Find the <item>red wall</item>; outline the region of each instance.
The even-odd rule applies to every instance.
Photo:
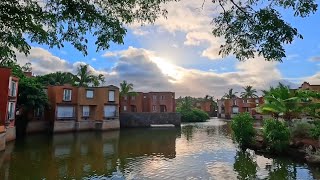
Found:
[[[9,79],[11,75],[11,69],[7,68],[0,68],[0,125],[4,125],[7,115],[8,96],[9,92],[8,93],[9,87]]]

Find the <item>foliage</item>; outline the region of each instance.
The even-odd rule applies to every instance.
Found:
[[[100,74],[98,75],[94,75],[93,72],[89,69],[89,65],[87,64],[84,65],[82,64],[81,63],[77,69],[77,74],[73,76],[74,81],[75,85],[82,87],[87,87],[90,85],[99,86],[99,85],[104,83],[105,82],[104,75]]]
[[[242,91],[240,96],[243,98],[257,98],[258,96],[256,94],[257,92],[255,88],[254,90],[252,86],[247,86],[243,87],[244,91],[243,93]]]
[[[315,125],[310,131],[312,137],[318,139],[320,138],[320,122],[316,122]]]
[[[74,75],[72,73],[66,72],[62,72],[58,71],[58,72],[51,73],[36,77],[39,82],[43,85],[45,86],[50,85],[59,85],[70,84],[74,84]]]
[[[64,47],[64,42],[68,42],[85,55],[87,54],[88,42],[87,33],[91,33],[96,38],[97,51],[109,48],[111,42],[122,44],[124,36],[127,30],[125,24],[129,24],[134,22],[145,23],[152,23],[158,17],[167,13],[164,9],[161,8],[161,4],[173,0],[133,0],[112,1],[98,0],[93,1],[89,0],[49,0],[45,1],[27,0],[0,0],[0,32],[1,36],[0,41],[0,64],[16,57],[16,52],[20,52],[28,55],[31,48],[29,41],[32,42],[49,45],[49,47]]]
[[[203,122],[209,119],[209,115],[205,112],[199,109],[193,107],[192,98],[190,97],[185,97],[178,105],[176,111],[180,113],[181,115],[181,121],[184,122]]]
[[[310,133],[311,129],[315,126],[307,122],[302,122],[298,121],[300,122],[295,122],[291,128],[290,129],[292,137],[294,137],[305,138],[310,137]]]
[[[120,83],[120,96],[122,97],[129,96],[127,97],[136,96],[138,95],[137,93],[133,91],[133,84],[131,83],[128,84],[127,81],[124,80],[124,81]]]
[[[248,147],[251,144],[255,134],[255,131],[253,125],[254,120],[250,114],[246,112],[247,113],[242,113],[235,116],[232,120],[232,122],[231,127],[233,131],[233,135],[235,139],[239,144],[240,147],[244,149]]]
[[[26,68],[30,69],[31,68],[31,64],[27,64],[27,65],[20,67],[17,63],[12,61],[5,62],[5,66],[12,69],[12,71],[13,75],[19,78],[18,89],[18,98],[17,105],[18,107],[22,107],[25,109],[30,109],[43,108],[47,106],[48,106],[48,101],[47,96],[43,90],[43,87],[41,83],[35,78],[25,76],[24,71],[22,70],[26,70]]]
[[[256,179],[257,174],[256,176],[258,166],[256,162],[252,159],[255,158],[249,152],[245,151],[237,151],[235,158],[235,161],[233,166],[235,171],[238,173],[238,179]]]
[[[264,97],[265,103],[257,108],[256,108],[258,112],[266,114],[272,114],[276,118],[281,117],[286,120],[291,120],[294,118],[298,117],[303,113],[304,113],[312,107],[319,107],[319,103],[311,99],[312,96],[317,97],[318,95],[310,91],[302,90],[294,91],[296,90],[290,90],[290,88],[280,83],[277,87],[270,87],[270,90],[264,92],[265,96]]]
[[[222,97],[228,99],[236,98],[237,96],[235,95],[239,92],[233,92],[233,90],[231,87],[228,92],[229,93],[224,93],[226,94]]]
[[[283,122],[273,119],[269,119],[265,121],[263,127],[263,131],[264,137],[267,143],[268,148],[271,152],[280,153],[287,149],[289,144],[290,133],[288,128]]]
[[[244,60],[255,57],[256,55],[263,56],[266,61],[282,61],[283,58],[286,57],[285,53],[284,44],[292,43],[296,37],[303,38],[301,34],[299,34],[297,29],[293,27],[283,19],[279,10],[288,9],[294,11],[294,16],[302,17],[306,17],[316,12],[318,8],[318,3],[314,0],[303,1],[299,0],[275,0],[271,1],[251,0],[246,1],[222,0],[212,0],[221,7],[221,11],[218,16],[214,17],[213,22],[214,25],[213,34],[218,37],[224,37],[225,42],[222,46],[221,44],[220,53],[224,56],[232,54],[239,60]]]

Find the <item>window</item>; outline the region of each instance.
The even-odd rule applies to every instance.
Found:
[[[154,111],[156,111],[156,106],[154,104],[152,107],[153,112]]]
[[[233,105],[237,105],[237,101],[235,100],[233,100]]]
[[[11,86],[10,92],[10,96],[15,97],[17,92],[17,86],[16,88],[17,84],[15,81],[11,81],[11,83],[10,88]]]
[[[135,100],[136,98],[137,97],[133,96],[132,95],[131,100]]]
[[[115,117],[116,115],[116,106],[112,105],[107,105],[105,106],[104,107],[104,117]]]
[[[123,110],[126,111],[127,111],[127,106],[123,106]]]
[[[115,101],[115,91],[109,91],[109,101]]]
[[[233,107],[232,110],[233,115],[234,114],[238,114],[239,112],[239,108],[237,107]]]
[[[144,100],[146,97],[147,96],[144,96]]]
[[[74,107],[70,106],[58,106],[57,109],[57,117],[60,118],[70,118],[74,117]]]
[[[244,98],[243,103],[248,103],[248,101],[249,100],[245,99]]]
[[[15,102],[9,102],[8,105],[8,119],[10,119],[10,120],[15,118]]]
[[[164,100],[165,99],[164,96],[161,96],[161,100]]]
[[[63,100],[66,101],[71,101],[72,94],[72,90],[68,89],[64,89]]]
[[[258,103],[259,103],[259,99],[255,99],[255,102]]]
[[[90,107],[88,106],[83,106],[83,107],[82,111],[83,109],[82,113],[83,112],[82,116],[85,117],[89,117],[90,115]]]
[[[153,100],[156,100],[157,98],[157,96],[155,95],[153,95]]]
[[[86,90],[86,98],[93,98],[94,94],[94,91],[92,90]]]

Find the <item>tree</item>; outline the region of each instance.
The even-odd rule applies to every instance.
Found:
[[[74,75],[71,73],[67,72],[63,72],[57,71],[59,72],[50,73],[45,75],[39,76],[36,77],[39,82],[43,85],[45,86],[50,85],[58,85],[71,84],[75,84],[74,79]]]
[[[124,81],[120,83],[120,96],[123,97],[128,96],[126,97],[136,96],[137,94],[137,93],[133,91],[133,84],[131,83],[126,83],[128,82],[124,80]]]
[[[294,118],[299,117],[303,113],[309,112],[312,108],[316,108],[320,107],[320,104],[315,101],[311,99],[312,97],[317,98],[319,95],[316,93],[310,91],[300,90],[292,90],[288,87],[280,83],[277,87],[270,87],[270,91],[265,91],[265,95],[264,97],[265,103],[256,108],[258,112],[268,114],[272,114],[276,118],[280,117],[284,119],[289,121]]]
[[[243,93],[242,91],[240,96],[243,98],[257,98],[258,96],[256,95],[257,91],[255,89],[254,90],[252,86],[245,86],[244,88],[243,86],[244,91]]]
[[[228,99],[232,99],[238,97],[235,95],[239,92],[233,92],[233,88],[230,88],[228,92],[229,93],[227,93],[222,97]]]
[[[303,38],[296,28],[293,27],[283,19],[279,10],[288,9],[293,10],[294,16],[303,18],[315,13],[318,8],[318,2],[314,0],[308,0],[304,1],[300,0],[274,0],[270,1],[252,0],[239,1],[229,0],[213,0],[213,3],[218,4],[221,8],[219,15],[213,18],[214,29],[213,30],[213,35],[217,37],[222,37],[225,39],[225,43],[221,47],[219,52],[222,56],[226,56],[232,53],[240,61],[255,57],[256,55],[264,57],[268,61],[282,61],[283,58],[286,57],[285,53],[284,44],[292,43],[295,38]]]
[[[103,50],[109,48],[111,42],[122,44],[124,36],[127,32],[126,25],[134,22],[145,23],[152,23],[158,17],[162,15],[166,15],[167,11],[161,8],[161,4],[172,0],[124,0],[118,1],[94,0],[48,0],[44,1],[28,0],[0,0],[0,64],[16,58],[16,52],[20,52],[28,55],[31,48],[28,40],[36,43],[49,45],[49,47],[64,47],[64,42],[68,42],[85,55],[87,54],[87,48],[88,40],[86,36],[89,32],[96,37],[95,43],[97,46],[96,50]]]
[[[82,87],[86,87],[90,85],[90,84],[95,86],[99,86],[101,84],[105,82],[104,77],[104,75],[100,74],[97,76],[93,74],[91,70],[88,69],[89,65],[88,64],[84,65],[81,64],[77,69],[77,73],[74,77],[75,84],[78,86]]]

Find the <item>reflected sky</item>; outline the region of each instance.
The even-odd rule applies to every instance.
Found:
[[[291,159],[266,157],[256,154],[252,151],[240,152],[236,145],[231,138],[231,129],[229,124],[219,119],[213,119],[204,123],[193,123],[183,124],[181,128],[125,129],[120,131],[68,133],[51,136],[39,135],[30,136],[23,141],[18,141],[8,144],[6,151],[0,153],[0,179],[106,179],[225,179],[320,179],[320,172],[319,167],[309,166],[305,164],[296,162]]]

